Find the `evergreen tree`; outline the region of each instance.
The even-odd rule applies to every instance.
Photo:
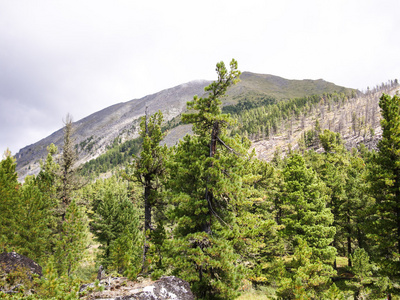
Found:
[[[305,240],[312,252],[311,258],[327,265],[332,264],[336,254],[336,249],[331,246],[335,233],[335,229],[332,225],[334,219],[331,211],[327,206],[326,186],[318,178],[314,172],[306,167],[304,159],[299,154],[295,154],[290,157],[283,172],[284,180],[283,190],[284,204],[284,208],[282,222],[285,227],[284,232],[290,244],[296,247],[299,239]]]
[[[59,173],[58,175],[60,184],[57,186],[58,190],[58,197],[60,201],[60,205],[59,212],[61,216],[62,220],[66,219],[65,218],[66,209],[67,209],[72,200],[72,193],[82,187],[82,184],[79,179],[75,165],[77,160],[77,155],[74,148],[74,140],[72,136],[73,132],[72,118],[68,113],[65,120],[64,133],[64,142],[62,150],[62,155],[60,163]]]
[[[152,221],[153,210],[157,207],[158,220],[158,224],[162,227],[163,221],[162,215],[164,204],[163,206],[160,190],[162,186],[162,182],[165,175],[165,161],[167,154],[167,145],[161,146],[160,143],[165,135],[161,132],[161,127],[163,120],[163,116],[160,110],[148,118],[146,107],[146,114],[142,119],[140,126],[140,135],[143,140],[143,148],[139,157],[135,157],[135,167],[134,175],[144,188],[144,225],[145,239],[143,247],[142,270],[146,274],[148,264],[146,260],[147,252],[150,247],[149,242],[151,232],[155,230]],[[158,241],[156,245],[161,245],[163,241]],[[159,231],[164,229],[158,228]]]
[[[58,177],[60,166],[54,159],[53,156],[58,152],[58,148],[54,144],[50,144],[47,148],[48,153],[45,161],[40,161],[40,165],[41,169],[39,173],[36,177],[36,183],[42,193],[46,195],[46,197],[50,198],[55,200],[57,196],[57,187],[59,186]]]
[[[343,295],[337,289],[334,285],[332,289],[330,279],[335,273],[332,268],[325,264],[320,260],[316,259],[312,249],[301,237],[297,241],[298,243],[295,249],[294,255],[289,267],[292,272],[284,271],[285,275],[279,282],[278,295],[281,299],[344,299]],[[328,294],[332,294],[328,298]]]
[[[108,179],[96,182],[96,191],[93,196],[95,198],[93,204],[94,215],[91,224],[92,231],[96,238],[101,244],[102,253],[101,254],[101,262],[104,267],[110,270],[116,270],[121,273],[129,269],[136,268],[135,277],[138,271],[139,246],[141,242],[141,235],[139,229],[139,221],[138,212],[129,199],[126,182],[119,180],[114,176]]]
[[[327,206],[331,211],[334,217],[333,225],[336,229],[336,233],[332,245],[339,251],[341,255],[346,255],[344,247],[344,239],[347,234],[346,229],[348,229],[348,212],[344,212],[344,205],[347,199],[346,192],[347,173],[349,161],[342,143],[340,135],[329,130],[325,129],[323,132],[319,134],[319,139],[324,149],[325,153],[319,154],[312,152],[310,154],[314,170],[318,173],[319,177],[324,183],[327,188]],[[334,265],[336,269],[336,259]]]
[[[210,299],[232,299],[236,294],[241,275],[238,269],[237,262],[239,258],[226,238],[230,236],[230,230],[234,225],[235,216],[234,212],[237,207],[241,205],[244,195],[241,176],[246,162],[246,149],[242,144],[241,138],[227,138],[226,133],[226,127],[234,121],[229,116],[221,113],[221,99],[229,86],[237,81],[240,73],[237,69],[237,62],[232,60],[229,73],[223,62],[217,63],[218,80],[204,89],[208,93],[206,98],[194,97],[193,101],[187,103],[188,110],[193,112],[181,116],[184,122],[193,124],[194,136],[186,136],[177,148],[171,168],[171,175],[170,186],[172,193],[174,208],[171,215],[177,223],[174,233],[174,246],[171,250],[173,257],[174,273],[180,276],[191,283],[193,290],[199,298]]]
[[[0,232],[0,252],[2,252],[9,248],[12,244],[12,242],[16,228],[18,219],[16,218],[15,209],[19,199],[19,190],[21,186],[18,182],[17,177],[15,160],[9,151],[6,151],[4,159],[0,161]]]
[[[256,284],[263,283],[276,280],[273,267],[276,258],[284,253],[284,243],[279,233],[284,227],[278,224],[280,216],[279,207],[279,202],[280,198],[279,191],[279,187],[281,180],[279,171],[266,162],[256,159],[252,159],[246,169],[252,172],[242,177],[244,185],[243,186],[247,194],[236,214],[237,232],[231,231],[235,234],[234,243],[234,248],[237,253],[240,253],[242,260],[246,263],[247,278]]]
[[[19,184],[17,180],[17,175],[15,171],[15,160],[8,155],[5,159],[0,162],[0,208],[1,212],[0,217],[0,245],[4,250],[11,249],[29,257],[40,263],[45,263],[49,255],[53,253],[56,232],[54,221],[54,212],[57,202],[46,193],[45,185],[43,177],[36,177],[27,176],[23,185]],[[41,175],[44,175],[42,170]]]
[[[86,215],[82,207],[77,206],[75,199],[70,204],[67,208],[62,226],[62,233],[59,240],[57,241],[55,255],[56,265],[59,275],[64,275],[71,276],[76,270],[80,263],[85,257],[85,251],[87,248],[88,223]]]
[[[288,243],[288,253],[294,251],[293,260],[286,261],[283,265],[282,278],[278,283],[279,287],[278,294],[282,299],[342,299],[343,295],[338,291],[336,286],[331,285],[330,278],[337,274],[331,265],[336,257],[336,249],[331,246],[336,231],[333,225],[334,217],[331,211],[327,206],[329,198],[327,194],[328,190],[325,185],[316,175],[312,169],[307,168],[304,159],[298,153],[288,157],[287,164],[283,171],[284,182],[281,194],[282,200],[282,224],[286,227],[283,231],[284,237]]]
[[[347,253],[349,260],[349,266],[352,267],[352,259],[350,255],[355,251],[353,249],[361,248],[368,249],[369,244],[367,239],[368,215],[373,204],[373,200],[368,192],[368,184],[367,180],[368,172],[364,159],[360,156],[358,152],[354,151],[353,154],[349,155],[349,163],[346,172],[347,177],[345,187],[345,192],[346,196],[341,208],[342,213],[341,220],[347,242]]]
[[[382,138],[378,144],[378,151],[372,159],[370,183],[371,181],[371,191],[376,201],[373,211],[374,215],[371,218],[371,229],[373,230],[371,237],[374,244],[371,254],[380,265],[382,275],[388,276],[392,282],[398,284],[393,284],[392,292],[400,295],[400,290],[398,287],[400,276],[400,201],[400,97],[397,95],[391,96],[383,94],[380,100],[379,105],[381,109],[382,118],[381,122],[382,130]]]
[[[84,257],[84,250],[86,249],[88,225],[86,213],[82,207],[79,207],[73,193],[83,186],[77,174],[75,164],[77,159],[77,155],[75,151],[72,135],[73,132],[71,116],[68,114],[65,121],[63,150],[59,168],[54,179],[54,183],[60,183],[57,186],[56,195],[58,202],[57,214],[58,216],[58,239],[55,246],[55,258],[56,267],[60,275],[67,274],[69,277],[75,270],[79,263]],[[49,156],[49,168],[56,167],[51,164]],[[54,152],[54,146],[49,149]]]
[[[16,233],[13,239],[18,253],[26,256],[34,260],[39,263],[44,263],[47,261],[48,257],[53,251],[54,234],[53,219],[53,211],[55,207],[54,202],[43,194],[38,186],[35,178],[27,176],[23,185],[20,190],[19,200],[16,206],[14,206],[14,212],[18,219],[18,226],[16,229]]]

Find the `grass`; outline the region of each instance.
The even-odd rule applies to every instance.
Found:
[[[346,257],[337,257],[336,259],[336,263],[338,268],[343,267],[349,266],[348,265],[348,258]]]
[[[263,286],[259,288],[261,289],[251,289],[242,293],[242,295],[235,299],[238,300],[259,300],[276,299],[275,293],[275,289],[269,286]]]

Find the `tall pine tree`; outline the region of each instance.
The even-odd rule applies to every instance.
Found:
[[[229,116],[221,113],[221,99],[229,86],[237,82],[240,74],[237,68],[237,62],[233,59],[230,64],[231,69],[229,73],[223,62],[217,63],[218,80],[205,88],[207,96],[203,98],[195,96],[193,100],[187,103],[187,108],[191,112],[182,116],[183,122],[193,124],[194,136],[186,136],[176,149],[175,160],[171,168],[171,178],[170,183],[174,207],[171,216],[176,220],[177,224],[174,232],[175,244],[172,250],[174,272],[191,283],[193,290],[200,299],[231,299],[235,297],[241,276],[237,265],[239,257],[233,250],[230,242],[227,238],[235,222],[235,210],[242,202],[244,195],[242,187],[242,175],[247,155],[247,150],[242,144],[241,138],[228,138],[226,134],[226,127],[234,121]]]
[[[400,295],[400,288],[398,288],[400,281],[400,178],[400,97],[397,95],[391,96],[383,94],[380,100],[379,105],[381,109],[382,118],[381,122],[382,130],[382,138],[378,144],[378,151],[372,159],[373,162],[371,170],[371,192],[377,202],[373,210],[374,215],[371,218],[372,240],[374,244],[371,254],[380,264],[382,274],[387,276],[394,282],[392,292]]]
[[[134,175],[139,183],[143,186],[144,190],[143,199],[144,197],[144,226],[145,238],[143,247],[142,266],[142,271],[146,274],[148,267],[148,262],[146,259],[147,254],[150,247],[149,242],[153,233],[156,229],[153,223],[153,213],[156,208],[156,220],[158,224],[157,232],[163,231],[163,222],[162,213],[164,207],[161,194],[162,182],[165,176],[165,162],[168,149],[166,145],[162,146],[160,144],[165,135],[161,130],[161,126],[163,121],[163,116],[161,110],[149,117],[148,112],[146,107],[146,112],[140,124],[140,135],[143,140],[143,149],[139,156],[135,158],[135,168]],[[162,241],[159,241],[155,244],[162,244]]]
[[[18,202],[20,185],[17,180],[16,165],[15,160],[9,151],[6,151],[5,156],[0,162],[0,233],[0,251],[11,250],[12,241],[16,229],[17,223],[16,215],[14,209]]]

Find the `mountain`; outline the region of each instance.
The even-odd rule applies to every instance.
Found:
[[[290,80],[280,77],[272,75],[247,72],[243,72],[240,77],[241,81],[229,90],[226,103],[233,104],[237,103],[240,99],[262,96],[269,96],[281,100],[293,98],[297,98],[312,95],[319,95],[325,93],[347,93],[351,91],[351,89],[339,86],[321,79],[315,80],[306,79],[302,80]]]
[[[171,120],[185,109],[187,101],[193,98],[193,95],[200,95],[204,93],[204,87],[208,85],[211,81],[199,80],[180,85],[142,98],[116,104],[102,110],[94,113],[78,121],[73,123],[74,132],[73,137],[75,141],[79,155],[79,163],[83,163],[97,157],[106,151],[108,146],[117,138],[124,140],[134,138],[138,136],[138,126],[140,122],[140,117],[144,115],[146,106],[151,114],[159,110],[163,112],[165,120]],[[15,156],[17,160],[17,171],[20,177],[37,173],[39,169],[39,160],[43,158],[47,155],[47,146],[53,143],[61,150],[63,142],[63,129],[60,129],[49,136],[31,145],[22,148]]]
[[[146,106],[151,114],[159,110],[163,112],[166,121],[170,121],[181,114],[186,109],[186,102],[191,100],[194,95],[203,95],[205,86],[209,85],[211,81],[198,80],[190,82],[138,99],[116,104],[88,116],[78,121],[73,123],[74,132],[73,137],[75,141],[79,158],[79,163],[84,163],[95,158],[104,153],[116,140],[118,143],[138,137],[138,128],[141,116],[145,114]],[[224,105],[233,105],[241,101],[266,97],[272,97],[281,100],[318,94],[335,92],[342,93],[349,93],[353,90],[321,80],[289,80],[276,76],[243,72],[239,83],[228,90],[227,96],[223,101]],[[31,145],[22,148],[15,156],[17,160],[17,170],[20,179],[30,174],[37,174],[39,170],[39,160],[44,158],[47,153],[46,147],[53,142],[62,151],[63,133],[62,128],[49,136]],[[190,126],[181,126],[172,128],[167,136],[168,144],[173,144],[186,133],[190,131]]]

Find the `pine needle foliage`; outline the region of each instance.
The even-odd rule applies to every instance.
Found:
[[[229,72],[222,61],[215,66],[219,78],[205,89],[207,96],[202,98],[195,96],[193,100],[187,103],[189,113],[182,116],[183,122],[193,124],[194,136],[186,136],[176,149],[171,164],[171,179],[169,183],[173,207],[170,216],[177,224],[174,230],[174,245],[171,250],[173,272],[189,282],[198,298],[203,299],[232,299],[236,296],[242,272],[239,263],[239,255],[235,253],[229,238],[230,232],[235,226],[235,210],[241,205],[245,195],[242,179],[246,163],[248,145],[243,143],[240,137],[227,138],[226,127],[234,122],[229,115],[221,113],[221,99],[229,86],[237,82],[240,74],[237,68],[237,61],[231,60]]]

